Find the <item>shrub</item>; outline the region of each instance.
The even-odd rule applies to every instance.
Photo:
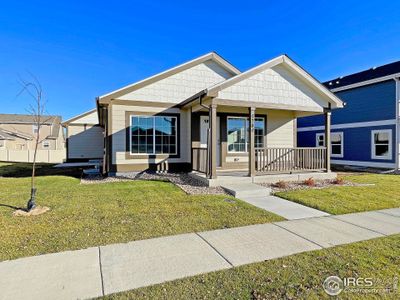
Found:
[[[311,186],[315,186],[315,180],[311,177],[309,178],[308,179],[304,181],[304,184],[311,187]]]
[[[344,178],[338,177],[336,177],[332,182],[333,184],[342,185],[345,183]]]
[[[275,182],[275,187],[283,189],[286,189],[288,187],[288,183],[282,180],[278,181],[276,184]]]

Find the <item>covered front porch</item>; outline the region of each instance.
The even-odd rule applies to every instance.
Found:
[[[191,163],[194,173],[208,180],[215,180],[220,177],[250,178],[250,183],[267,176],[285,174],[287,178],[298,178],[298,174],[309,174],[303,176],[314,177],[318,174],[330,174],[330,133],[332,109],[343,107],[343,102],[334,95],[289,58],[285,56],[281,56],[200,92],[181,103],[180,108],[190,110],[191,122]],[[324,146],[305,148],[297,147],[297,118],[312,115],[324,115],[325,123],[325,133]]]
[[[330,147],[313,147],[307,148],[297,147],[296,134],[296,115],[305,113],[288,110],[273,110],[262,107],[237,107],[214,104],[210,105],[208,113],[204,107],[198,111],[192,111],[192,140],[191,159],[192,169],[198,176],[208,179],[226,178],[231,177],[252,178],[257,177],[267,180],[272,174],[276,178],[296,178],[305,173],[308,179],[311,173],[330,173]],[[323,112],[325,118],[325,132],[330,132],[330,125],[331,113],[329,109]],[[275,176],[280,174],[293,175],[291,176]],[[259,179],[251,179],[251,183]]]

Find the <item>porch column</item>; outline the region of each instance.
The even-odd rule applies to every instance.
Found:
[[[255,107],[249,107],[249,147],[248,151],[249,159],[249,176],[254,178],[255,174],[255,131],[254,127],[255,115]]]
[[[331,156],[331,134],[330,136],[331,128],[331,111],[326,111],[325,114],[325,136],[326,156],[326,171],[329,172],[332,170],[330,168],[331,164],[330,158]]]
[[[213,179],[217,178],[216,170],[217,162],[217,106],[216,104],[212,104],[211,106],[210,104],[210,132],[211,136],[210,141],[210,156],[209,154],[210,162],[210,178]]]

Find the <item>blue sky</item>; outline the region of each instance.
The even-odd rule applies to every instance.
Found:
[[[19,91],[18,76],[29,79],[28,71],[36,75],[42,84],[48,104],[47,109],[50,114],[60,114],[65,119],[93,108],[95,97],[134,82],[211,51],[216,51],[243,71],[285,52],[317,78],[322,81],[400,59],[400,1],[361,1],[317,1],[285,1],[205,1],[28,1],[2,1],[0,12],[0,84],[2,113],[24,113],[31,100],[26,96],[15,97]]]

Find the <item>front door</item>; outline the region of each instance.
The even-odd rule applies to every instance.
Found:
[[[203,148],[207,148],[207,142],[209,123],[209,117],[207,116],[200,116],[200,147]],[[217,166],[219,167],[221,164],[221,149],[220,130],[220,119],[221,118],[217,117]]]

